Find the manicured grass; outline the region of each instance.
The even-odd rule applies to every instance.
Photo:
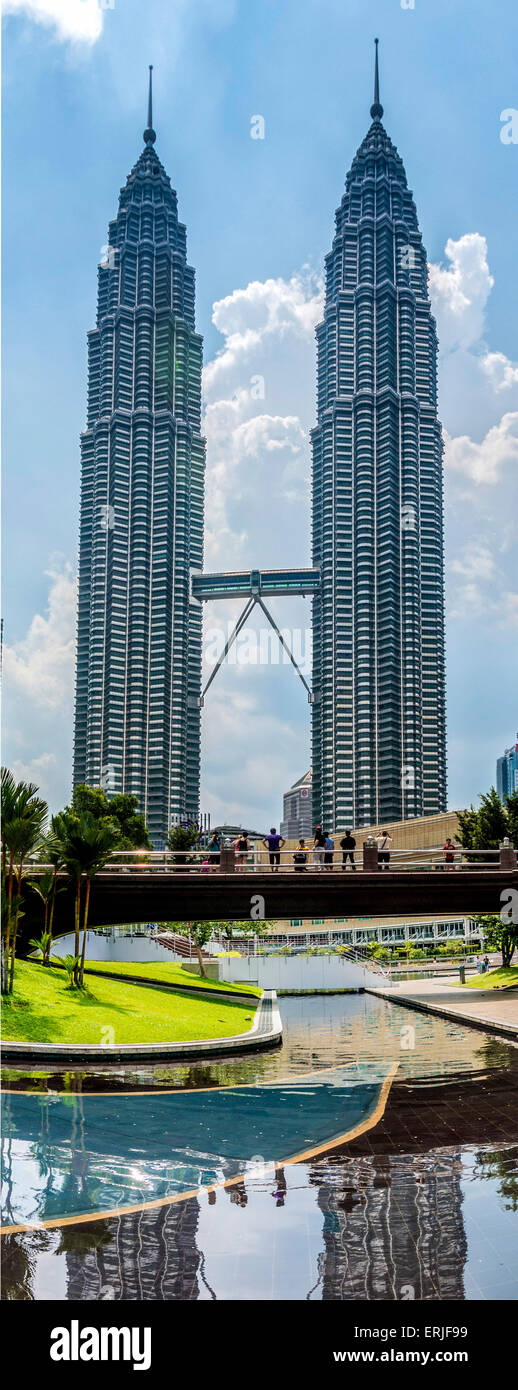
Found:
[[[482,989],[502,989],[514,985],[518,986],[518,966],[505,968],[501,967],[486,974],[476,975],[471,979],[466,981],[466,987]]]
[[[234,1002],[149,989],[133,984],[90,977],[86,993],[67,989],[67,975],[61,970],[17,961],[15,969],[14,996],[3,1003],[3,1040],[67,1043],[140,1043],[194,1040],[230,1036],[251,1030],[255,1011],[254,1004],[240,999]],[[107,1028],[113,1029],[113,1036],[105,1034]]]
[[[129,978],[136,976],[158,983],[185,985],[216,991],[223,990],[238,994],[256,995],[259,999],[262,992],[257,986],[239,983],[235,984],[204,978],[187,970],[178,962],[125,962],[87,961],[85,968],[108,974],[124,975]]]

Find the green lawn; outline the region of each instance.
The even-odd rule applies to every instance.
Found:
[[[486,974],[476,975],[472,978],[466,981],[466,987],[482,989],[500,989],[514,985],[518,985],[518,966],[505,968],[501,967]]]
[[[67,989],[67,977],[63,971],[17,960],[15,969],[14,996],[3,1003],[3,1040],[105,1044],[161,1042],[208,1039],[250,1031],[256,1006],[243,1000],[229,1002],[206,996],[199,998],[178,993],[147,989],[136,984],[106,981],[90,976],[87,993]],[[113,1034],[105,1033],[111,1027]]]
[[[125,962],[87,961],[85,968],[108,974],[124,975],[129,978],[136,976],[160,983],[185,985],[217,991],[223,990],[238,994],[254,995],[259,998],[262,992],[257,986],[239,983],[235,984],[204,978],[187,970],[179,962]]]

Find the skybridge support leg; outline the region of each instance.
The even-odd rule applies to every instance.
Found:
[[[256,600],[255,596],[249,600],[235,626],[227,641],[220,657],[216,663],[202,692],[199,703],[199,708],[203,707],[205,696],[209,688],[216,676],[238,635],[251,613],[255,605]]]
[[[308,694],[308,701],[310,704],[314,703],[314,696],[293,655],[282,635],[282,634],[262,599],[258,596],[256,600],[276,634],[284,651],[288,654],[290,660],[294,667]]]

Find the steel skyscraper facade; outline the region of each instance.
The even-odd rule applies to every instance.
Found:
[[[177,196],[154,148],[150,77],[148,124],[144,134],[144,148],[121,191],[117,216],[109,225],[109,245],[99,272],[97,324],[89,336],[88,426],[81,439],[82,467],[74,782],[137,795],[154,841],[161,841],[173,821],[199,812],[201,607],[190,600],[190,571],[202,568],[205,447],[200,431],[202,340],[195,330],[195,273],[186,260],[186,228],[178,219]]]
[[[441,812],[446,804],[442,476],[442,447],[436,384],[437,337],[427,289],[427,260],[403,164],[382,123],[376,47],[375,91],[369,130],[354,159],[337,214],[333,247],[326,259],[326,294],[324,318],[318,329],[317,425],[313,433],[313,565],[321,567],[321,591],[314,599],[313,818],[328,827],[359,826]]]

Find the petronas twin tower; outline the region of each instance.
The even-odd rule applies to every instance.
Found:
[[[441,431],[437,416],[437,336],[427,291],[427,263],[414,204],[401,159],[381,123],[377,51],[372,124],[355,157],[337,213],[335,237],[326,262],[325,318],[318,328],[317,428],[313,431],[313,563],[321,569],[321,593],[314,601],[314,689],[319,697],[313,708],[313,766],[314,810],[322,822],[337,829],[432,814],[446,807],[442,479]]]
[[[82,437],[82,465],[74,782],[136,795],[155,843],[161,840],[174,820],[197,812],[199,801],[200,739],[201,609],[190,601],[190,571],[202,566],[205,445],[200,433],[202,342],[194,327],[194,271],[186,262],[186,227],[178,220],[177,197],[154,148],[151,97],[143,151],[120,194],[118,217],[110,224],[107,254],[99,270],[97,326],[89,336],[89,387],[87,428]]]
[[[313,433],[313,565],[320,570],[320,588],[314,603],[313,776],[315,819],[334,829],[441,812],[446,803],[441,430],[437,416],[436,381],[437,338],[428,298],[426,256],[402,162],[381,123],[377,54],[372,125],[352,164],[327,260],[325,318],[318,328],[317,426]],[[110,225],[106,260],[99,270],[97,327],[89,336],[88,425],[83,437],[74,782],[136,794],[155,843],[162,843],[170,823],[199,814],[200,759],[201,607],[191,594],[191,574],[202,570],[205,445],[200,433],[202,344],[194,323],[194,273],[186,259],[185,227],[178,220],[176,196],[155,150],[150,99],[144,149],[120,194],[118,217]]]

